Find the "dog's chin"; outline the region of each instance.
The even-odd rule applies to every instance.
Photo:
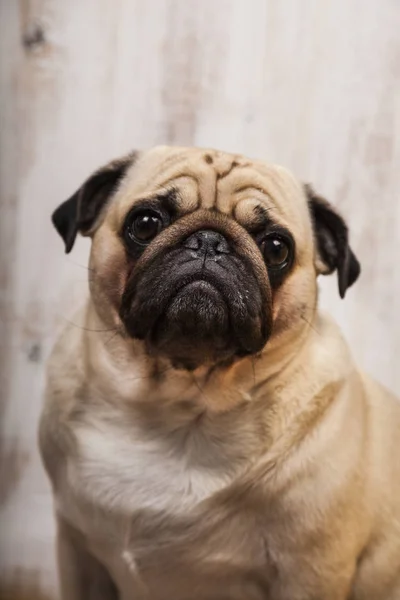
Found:
[[[231,360],[234,356],[237,350],[231,337],[229,323],[229,308],[220,291],[207,281],[199,280],[190,283],[181,288],[170,300],[164,312],[156,322],[148,342],[152,351],[157,354],[169,358],[175,366],[188,369],[194,369],[203,365],[221,363]]]

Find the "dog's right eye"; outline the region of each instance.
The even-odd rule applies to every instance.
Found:
[[[150,243],[163,228],[163,220],[160,214],[155,211],[148,209],[134,212],[129,218],[125,230],[128,241],[141,245],[146,245]]]

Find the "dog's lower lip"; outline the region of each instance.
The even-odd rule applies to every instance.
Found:
[[[204,290],[211,290],[220,294],[220,292],[216,286],[211,282],[207,279],[199,277],[188,282],[183,283],[176,291],[176,296],[185,289],[192,286],[199,289]]]
[[[215,299],[213,301],[223,301],[225,305],[226,303],[223,295],[219,289],[213,283],[206,279],[199,278],[188,282],[183,283],[181,286],[176,289],[174,294],[171,297],[167,305],[169,307],[176,299],[182,295],[187,293],[191,293],[196,294],[196,292],[205,294]]]

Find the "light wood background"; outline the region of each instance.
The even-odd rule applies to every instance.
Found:
[[[49,220],[51,211],[79,185],[93,168],[125,151],[158,143],[212,146],[265,158],[288,166],[338,206],[350,223],[353,245],[363,265],[363,276],[344,301],[339,301],[335,280],[326,278],[322,284],[322,304],[333,312],[342,325],[359,363],[391,388],[400,393],[399,249],[400,217],[400,3],[396,0],[42,0],[0,0],[1,120],[0,322],[0,419],[0,575],[4,599],[6,585],[19,585],[6,598],[18,600],[25,580],[27,600],[54,584],[52,504],[36,449],[36,427],[42,400],[45,361],[56,332],[86,289],[87,240],[81,240],[68,258]]]

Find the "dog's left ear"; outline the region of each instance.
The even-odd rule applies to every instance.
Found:
[[[321,197],[317,195],[309,185],[305,185],[305,189],[312,218],[315,237],[317,245],[317,259],[316,264],[318,273],[329,274],[337,270],[338,276],[339,293],[341,298],[344,298],[346,291],[357,279],[360,273],[360,265],[349,244],[349,240],[348,229],[344,220],[336,211],[331,204]]]
[[[69,253],[73,247],[77,234],[89,235],[93,232],[102,211],[129,166],[134,162],[137,153],[133,153],[111,162],[94,172],[72,196],[61,204],[54,212],[52,216],[52,222],[65,243],[65,252]]]

